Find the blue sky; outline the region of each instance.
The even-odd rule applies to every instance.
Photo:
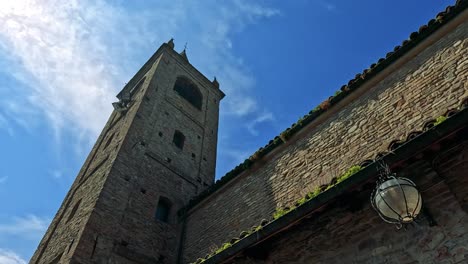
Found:
[[[187,52],[190,62],[209,78],[216,76],[227,95],[221,105],[217,176],[221,176],[337,90],[357,73],[376,61],[453,1],[380,1],[310,0],[272,1],[235,0],[217,1],[213,0],[107,1],[0,0],[0,145],[2,149],[0,163],[0,264],[25,263],[31,256],[64,197],[112,109],[111,104],[122,87],[162,43],[173,37],[178,51],[188,42]]]

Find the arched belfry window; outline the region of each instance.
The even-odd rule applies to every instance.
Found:
[[[157,220],[168,223],[169,216],[171,209],[171,204],[169,200],[167,198],[160,196],[155,215],[156,220]]]
[[[181,132],[177,130],[174,132],[173,141],[174,145],[180,149],[183,149],[184,144],[185,140],[185,137],[182,132]]]
[[[202,106],[203,97],[200,91],[196,85],[186,77],[178,77],[174,86],[174,90],[182,97],[191,104],[198,109],[201,110]]]

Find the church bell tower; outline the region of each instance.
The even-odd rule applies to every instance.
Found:
[[[180,54],[174,51],[174,44],[171,40],[161,46],[128,83],[116,97],[120,100],[113,104],[114,110],[38,247],[30,262],[35,264],[72,263],[177,263],[183,225],[178,218],[177,211],[186,205],[188,201],[213,183],[215,172],[219,104],[224,95],[216,80],[210,81],[189,63],[185,50]]]

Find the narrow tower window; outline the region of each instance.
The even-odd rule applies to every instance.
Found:
[[[158,220],[164,222],[168,222],[169,215],[171,207],[170,202],[167,198],[164,197],[160,197],[157,207],[155,217]]]
[[[104,149],[106,149],[112,141],[115,135],[115,131],[107,140],[105,144]]]
[[[82,199],[78,200],[78,202],[76,202],[74,206],[70,212],[69,216],[66,222],[68,223],[74,216],[78,209],[80,205],[82,200],[80,200]]]
[[[201,110],[203,98],[201,93],[197,86],[191,81],[188,78],[184,77],[179,77],[176,81],[175,85],[174,86],[174,90],[183,98],[195,107],[200,110]]]
[[[51,264],[57,264],[59,263],[61,259],[63,254],[65,253],[63,252],[62,252],[56,256],[50,263]]]
[[[179,149],[183,149],[184,144],[185,140],[185,137],[180,131],[176,130],[173,137],[173,142]]]

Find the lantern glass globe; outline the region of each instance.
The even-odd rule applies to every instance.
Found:
[[[374,194],[373,201],[373,205],[381,217],[388,222],[395,223],[409,223],[413,221],[421,211],[422,205],[422,200],[421,195],[412,181],[406,178],[399,177],[397,178],[393,176],[379,185]]]

